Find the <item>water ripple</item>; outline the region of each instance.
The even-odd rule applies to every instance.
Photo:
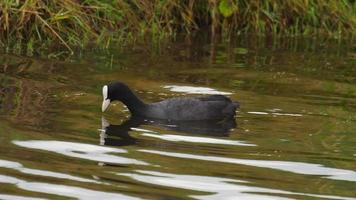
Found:
[[[72,157],[80,158],[90,160],[101,162],[109,163],[122,164],[128,164],[147,165],[148,163],[134,159],[132,159],[110,154],[108,153],[127,153],[127,151],[123,149],[114,148],[95,145],[70,142],[59,141],[41,140],[30,140],[28,141],[13,141],[13,143],[19,146],[33,149],[37,149],[49,151],[61,154]]]
[[[124,199],[131,200],[135,200],[139,198],[137,198],[125,195],[107,192],[98,191],[71,186],[62,185],[45,183],[39,182],[31,182],[5,175],[0,175],[0,183],[12,184],[21,189],[40,193],[44,193],[63,196],[69,197],[86,200],[108,199],[109,200]]]
[[[257,146],[254,144],[250,144],[243,141],[229,140],[224,139],[220,139],[204,137],[187,136],[179,135],[174,135],[166,134],[162,135],[146,133],[141,134],[144,136],[156,138],[163,140],[177,142],[186,142],[201,143],[220,144],[229,145],[248,146]]]
[[[214,194],[202,195],[189,195],[192,198],[207,200],[222,199],[252,199],[250,200],[259,199],[291,199],[286,197],[280,197],[274,195],[293,195],[314,197],[334,199],[342,199],[355,200],[354,198],[342,197],[330,195],[323,195],[304,193],[299,193],[273,189],[264,188],[246,185],[238,185],[249,182],[245,181],[237,180],[225,178],[204,176],[192,175],[182,175],[152,171],[140,170],[136,170],[135,173],[115,173],[118,175],[126,176],[138,181],[167,187],[172,187],[203,192],[213,193]]]
[[[319,164],[314,164],[298,162],[284,161],[259,160],[238,159],[234,158],[229,158],[213,156],[206,156],[189,154],[181,153],[167,152],[152,150],[138,150],[142,152],[157,154],[168,156],[181,158],[185,158],[209,161],[237,164],[259,167],[274,169],[296,173],[300,174],[311,175],[317,175],[324,176],[329,179],[349,181],[356,181],[356,171],[341,169],[326,167]]]
[[[26,197],[15,195],[14,195],[0,194],[0,199],[3,200],[45,200],[42,198]]]
[[[78,177],[69,175],[63,173],[53,172],[45,170],[40,170],[28,168],[25,168],[21,163],[10,161],[4,160],[0,160],[0,167],[5,168],[13,169],[19,171],[23,173],[35,175],[51,177],[58,178],[67,179],[76,181],[85,182],[100,183],[98,181],[82,178]]]

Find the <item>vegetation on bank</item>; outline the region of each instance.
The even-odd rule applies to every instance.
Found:
[[[172,37],[179,33],[189,33],[201,29],[207,29],[214,35],[230,35],[242,33],[265,34],[294,36],[301,35],[329,35],[339,37],[345,35],[353,37],[356,33],[356,2],[352,0],[269,0],[262,1],[256,0],[50,0],[0,0],[0,45],[7,50],[16,49],[31,51],[63,47],[73,52],[74,48],[82,48],[92,44],[108,47],[113,42],[125,42],[150,37],[155,39]]]

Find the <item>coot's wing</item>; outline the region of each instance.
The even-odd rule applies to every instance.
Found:
[[[221,119],[227,117],[227,115],[234,115],[236,107],[234,107],[230,99],[224,96],[220,95],[210,95],[212,96],[194,97],[184,97],[169,99],[162,102],[156,103],[160,107],[165,107],[165,114],[167,118],[174,120],[193,120],[216,119]]]

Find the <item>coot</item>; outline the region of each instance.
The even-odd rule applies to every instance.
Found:
[[[111,102],[116,100],[120,101],[127,106],[133,116],[138,116],[146,118],[173,120],[216,120],[230,118],[234,118],[236,109],[240,106],[238,102],[232,102],[228,97],[221,95],[214,95],[190,97],[179,97],[167,99],[159,102],[147,104],[140,100],[130,89],[127,85],[121,82],[116,82],[103,86],[102,90],[103,94],[102,113],[107,109]]]

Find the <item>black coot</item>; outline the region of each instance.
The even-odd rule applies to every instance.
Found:
[[[163,101],[149,104],[147,104],[140,100],[130,89],[127,85],[121,82],[116,82],[103,86],[103,94],[102,113],[107,109],[111,102],[116,100],[120,101],[127,106],[133,116],[137,116],[156,119],[177,120],[216,120],[229,118],[233,118],[236,110],[239,106],[239,102],[232,102],[228,97],[221,95],[214,95],[191,97],[180,97],[167,99]]]

